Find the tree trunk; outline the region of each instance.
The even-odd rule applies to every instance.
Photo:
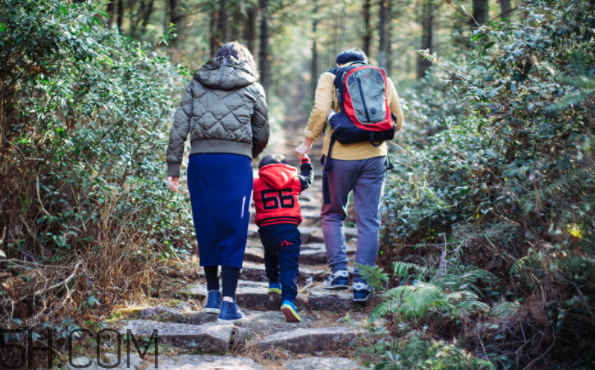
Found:
[[[154,8],[154,0],[148,0],[148,2],[143,15],[143,19],[141,29],[141,33],[145,35],[147,25],[149,24],[151,16],[153,12]]]
[[[170,23],[174,25],[176,30],[176,34],[180,35],[182,26],[182,21],[185,16],[179,9],[179,0],[169,0],[169,17]],[[171,41],[172,43],[177,44],[181,38],[177,37]]]
[[[500,0],[501,12],[500,18],[509,18],[512,11],[511,0]]]
[[[244,37],[247,43],[248,48],[254,56],[256,52],[257,20],[257,13],[258,9],[256,7],[252,7],[247,10],[246,24],[245,27],[245,35]]]
[[[213,8],[211,13],[210,26],[209,24],[210,29],[209,48],[210,57],[213,58],[218,49],[217,46],[217,30],[218,32],[217,25],[218,11]]]
[[[228,23],[229,13],[227,7],[227,0],[220,0],[219,20],[218,31],[218,40],[220,44],[224,44],[230,41],[230,35]]]
[[[241,25],[245,23],[244,16],[239,9],[236,9],[233,14],[232,19],[232,26],[230,31],[231,35],[230,37],[230,41],[238,41],[240,38],[240,31]]]
[[[123,31],[122,27],[123,23],[124,9],[124,0],[118,0],[117,7],[117,26],[118,28],[120,33],[124,32]]]
[[[380,0],[380,11],[379,16],[380,20],[379,25],[379,40],[378,63],[381,68],[386,68],[386,60],[388,39],[387,34],[388,11],[389,5],[388,6],[389,0]]]
[[[479,26],[485,25],[489,19],[489,5],[488,0],[473,0],[473,17]],[[475,24],[472,25],[476,26]]]
[[[269,45],[268,41],[269,37],[268,22],[268,4],[269,0],[259,0],[261,13],[261,23],[260,46],[259,58],[260,70],[260,82],[264,90],[268,101],[269,85]]]
[[[136,37],[138,32],[139,25],[141,24],[145,10],[145,0],[138,0],[139,6],[135,14],[134,10],[134,6],[137,0],[133,0],[129,2],[130,10],[130,20],[131,24],[130,29],[130,34],[132,37]]]
[[[422,25],[423,29],[421,49],[424,50],[430,49],[431,52],[432,44],[433,22],[433,7],[432,0],[424,0],[423,6]],[[420,55],[418,55],[418,63],[417,78],[422,80],[425,76],[426,71],[430,68],[431,64],[429,60],[425,59]]]
[[[111,29],[113,24],[114,13],[115,3],[116,0],[112,0],[108,2],[106,11],[109,16],[109,17],[107,20],[107,27]]]
[[[312,21],[312,32],[313,36],[312,43],[312,55],[310,72],[311,78],[310,90],[311,90],[312,101],[314,101],[315,91],[317,86],[318,76],[318,60],[317,39],[317,35],[316,35],[318,19],[316,17],[318,10],[318,6],[319,5],[315,4],[313,13],[315,16]]]
[[[369,56],[370,50],[371,37],[370,20],[370,0],[364,0],[363,11],[364,25],[363,46],[363,50],[366,55]]]
[[[386,66],[385,71],[387,76],[390,76],[392,71],[392,34],[393,28],[391,18],[392,20],[392,1],[388,0],[388,7],[387,11],[388,17],[387,31],[386,54]]]

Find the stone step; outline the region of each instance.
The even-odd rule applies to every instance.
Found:
[[[143,309],[139,312],[139,317],[144,320],[154,320],[162,322],[170,322],[197,325],[213,322],[217,322],[218,316],[217,314],[209,313],[205,312],[185,311],[174,309],[167,307],[151,307]]]
[[[347,290],[337,291],[324,289],[321,284],[316,284],[306,292],[297,294],[295,304],[300,310],[307,306],[311,309],[320,311],[331,310],[347,310],[353,308],[352,293]],[[236,300],[240,308],[277,311],[280,307],[282,302],[282,296],[278,293],[268,293],[268,282],[260,282],[240,280],[236,292]],[[190,312],[162,307],[154,307],[141,310],[139,314],[141,318],[192,324],[201,324],[216,321],[216,316],[200,312]],[[206,284],[191,284],[178,291],[178,296],[193,298],[204,302],[207,292]]]
[[[240,273],[240,279],[259,282],[268,282],[264,264],[260,263],[244,262],[243,267]],[[302,283],[306,281],[306,279],[310,277],[316,281],[325,280],[329,273],[329,270],[325,268],[307,267],[300,267],[299,269],[298,282]]]
[[[305,265],[323,265],[327,263],[327,257],[325,243],[313,243],[311,244],[301,244],[299,262],[300,266]],[[244,256],[244,261],[260,263],[264,263],[264,249],[261,244],[257,246],[248,246],[245,251]],[[347,243],[347,256],[350,257],[355,254],[356,250],[352,245],[353,243]]]
[[[247,247],[244,253],[244,261],[254,262],[259,263],[263,263],[264,261],[264,250],[262,246],[258,247]]]
[[[264,282],[240,280],[236,292],[236,301],[240,308],[267,310],[278,310],[282,303],[282,297],[280,293],[268,293],[268,283]],[[206,284],[193,284],[185,287],[177,292],[181,296],[191,297],[203,301],[207,294]],[[178,313],[172,316],[176,322],[186,322],[190,323],[197,322],[208,322],[209,316],[202,313]],[[295,303],[299,310],[305,307],[305,303],[304,295],[298,294]],[[156,309],[155,317],[162,315],[171,315],[174,310],[168,309]]]
[[[280,309],[283,300],[281,293],[268,293],[268,283],[260,283],[241,281],[240,279],[236,293],[236,301],[240,308],[244,308],[260,310],[269,310],[274,311]],[[294,303],[301,311],[305,306],[305,300],[303,295],[298,294]]]
[[[319,319],[300,310],[301,322],[293,323],[287,323],[285,317],[278,308],[273,311],[262,311],[244,310],[245,316],[244,320],[236,324],[235,340],[234,345],[240,347],[246,345],[251,340],[255,338],[261,339],[266,336],[279,332],[289,331],[301,328],[309,328],[316,325],[320,325]]]
[[[159,354],[157,360],[158,369],[173,370],[266,370],[253,360],[248,358],[225,355],[206,355],[196,354],[192,355],[186,354],[174,356],[166,356]],[[79,368],[85,368],[91,370],[99,370],[109,367],[116,370],[141,369],[155,369],[155,356],[150,353],[146,354],[144,362],[134,351],[135,351],[133,346],[130,356],[130,367],[128,367],[126,354],[123,350],[120,360],[120,364],[116,366],[118,360],[117,355],[103,351],[100,365],[97,364],[96,356],[89,357],[78,357],[73,359],[72,363]],[[71,370],[76,370],[67,362],[62,366],[57,367]]]
[[[326,248],[324,243],[312,243],[308,244],[303,244],[301,248],[299,260],[300,265],[322,265],[327,264],[327,257]],[[346,251],[347,257],[351,259],[355,255],[357,242],[355,240],[346,242]]]
[[[168,370],[265,370],[265,368],[251,359],[243,357],[238,357],[226,355],[222,356],[208,355],[202,355],[196,354],[194,355],[184,355],[164,357],[159,356],[159,369]]]
[[[198,325],[175,323],[161,322],[153,320],[131,320],[122,322],[123,326],[120,327],[119,331],[122,335],[126,335],[129,329],[136,338],[140,337],[148,340],[156,329],[160,343],[165,343],[178,348],[196,350],[207,352],[227,352],[229,349],[232,332],[234,328],[233,324],[209,323]]]
[[[298,359],[287,360],[283,362],[284,369],[287,370],[353,370],[359,369],[358,364],[351,359],[339,357],[323,357],[317,356],[315,357],[309,357]]]
[[[347,290],[337,291],[332,291],[329,290],[325,291],[312,291],[309,296],[307,301],[308,308],[317,311],[330,311],[328,310],[339,311],[350,310],[354,305],[352,293],[348,292]]]
[[[294,353],[313,353],[323,351],[334,351],[346,346],[356,338],[357,331],[350,327],[321,327],[317,328],[300,328],[295,330],[279,332],[267,336],[251,344],[251,347],[255,347],[262,350],[266,350],[274,348],[281,348]]]
[[[301,232],[302,243],[320,243],[324,242],[323,233],[321,227],[311,226],[300,226],[299,228],[300,234]],[[357,227],[344,227],[344,232],[346,240],[349,240],[357,236]],[[249,224],[248,237],[251,238],[259,238],[258,233],[258,226],[252,223]]]
[[[301,210],[302,220],[302,224],[312,225],[313,224],[317,223],[321,220],[320,211],[320,207],[316,208],[318,209],[303,209]],[[255,209],[251,207],[250,212],[251,222],[254,223],[255,217]]]

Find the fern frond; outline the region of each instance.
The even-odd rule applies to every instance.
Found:
[[[378,290],[384,288],[384,283],[387,283],[389,280],[389,274],[385,273],[383,269],[376,266],[371,266],[363,265],[356,263],[355,266],[358,270],[359,273],[365,281],[367,281],[374,289]]]
[[[486,311],[490,308],[488,305],[482,302],[478,301],[478,297],[474,294],[467,291],[458,291],[460,292],[451,293],[446,296],[446,300],[458,309],[458,310],[468,312],[482,311]]]
[[[429,272],[428,268],[417,265],[418,264],[404,262],[400,261],[395,261],[397,262],[393,262],[393,275],[399,276],[399,279],[406,280],[416,274],[418,278],[424,278],[428,276]],[[413,270],[414,274],[410,272]]]
[[[467,271],[461,275],[453,274],[448,274],[441,277],[432,279],[430,282],[443,289],[449,289],[453,291],[465,290],[478,295],[484,295],[479,288],[477,288],[476,284],[481,281],[488,284],[495,282],[498,279],[495,275],[485,270],[477,268],[467,269]]]
[[[516,317],[520,312],[521,306],[518,302],[502,302],[491,309],[489,313],[490,316],[505,319],[512,319]]]
[[[388,314],[395,314],[397,313],[399,308],[399,304],[397,301],[393,300],[386,300],[377,305],[371,313],[371,315],[373,315],[376,317],[382,317],[387,315]]]

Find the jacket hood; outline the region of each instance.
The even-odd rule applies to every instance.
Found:
[[[231,55],[226,57],[217,57],[212,59],[196,71],[194,78],[206,87],[219,90],[236,90],[252,84],[256,81],[256,76],[254,71],[244,62],[236,59]]]
[[[284,164],[271,164],[263,167],[259,170],[259,177],[267,184],[277,190],[281,190],[285,188],[298,176],[297,169],[291,166]]]

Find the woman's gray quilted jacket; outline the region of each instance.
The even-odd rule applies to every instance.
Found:
[[[185,89],[171,128],[167,152],[168,176],[179,177],[186,138],[190,133],[191,147],[190,154],[203,153],[228,153],[244,155],[253,158],[262,152],[266,146],[269,138],[268,112],[264,90],[261,85],[257,83],[255,74],[247,64],[232,57],[216,57],[196,71],[194,77]]]

